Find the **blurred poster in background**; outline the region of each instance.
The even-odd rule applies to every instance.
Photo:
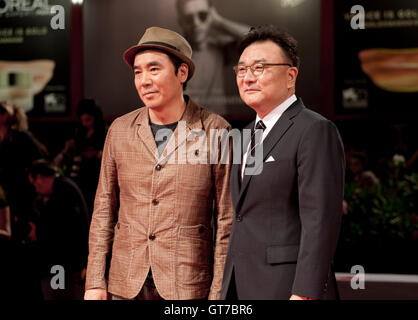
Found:
[[[102,107],[105,115],[114,117],[136,109],[141,103],[133,83],[133,73],[122,60],[122,53],[131,46],[137,43],[147,27],[156,26],[170,29],[180,33],[190,42],[193,49],[192,58],[196,65],[195,74],[187,86],[185,93],[189,94],[196,102],[220,114],[230,121],[251,121],[255,116],[253,110],[243,104],[238,94],[233,66],[237,64],[239,57],[237,42],[252,26],[264,24],[273,24],[291,33],[299,42],[302,63],[297,83],[297,95],[302,97],[305,104],[314,109],[319,109],[320,6],[320,0],[170,0],[106,0],[87,0],[83,6],[84,46],[84,78],[86,96],[94,97]]]
[[[70,98],[69,94],[70,74],[70,59],[69,55],[70,43],[70,20],[71,0],[0,0],[0,100],[8,100],[20,104],[29,115],[37,116],[52,115],[67,115],[70,111]],[[62,10],[50,10],[54,5],[60,5]]]
[[[336,112],[340,114],[409,114],[418,113],[418,0],[369,0],[365,1],[353,0],[335,1],[335,64]],[[364,8],[364,29],[352,27],[351,20],[358,21],[358,15],[350,13],[352,7],[359,5]]]

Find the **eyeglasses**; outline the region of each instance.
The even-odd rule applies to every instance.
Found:
[[[291,64],[285,63],[254,63],[253,65],[249,66],[242,65],[234,66],[233,69],[238,77],[242,78],[243,76],[244,78],[247,72],[247,69],[250,69],[254,76],[258,77],[262,75],[264,71],[265,68],[271,66],[287,66],[291,67]]]

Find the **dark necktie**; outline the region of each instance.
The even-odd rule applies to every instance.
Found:
[[[256,136],[255,131],[261,129],[264,133],[264,131],[266,128],[266,127],[262,120],[259,120],[256,125],[255,128],[256,129],[252,128],[251,133],[251,138],[250,153],[253,158],[255,154],[255,147],[261,142],[262,138],[262,134],[258,135],[258,138],[256,142]]]

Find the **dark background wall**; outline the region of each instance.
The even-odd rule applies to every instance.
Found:
[[[175,7],[175,1],[159,0],[107,0],[105,5],[102,0],[84,1],[83,16],[84,44],[84,96],[95,98],[103,109],[105,116],[114,117],[133,110],[141,104],[133,84],[133,75],[122,59],[122,53],[131,46],[137,43],[147,27],[154,26],[169,28],[181,33],[182,31],[177,21],[177,15]],[[283,7],[280,0],[227,0],[214,0],[213,4],[221,15],[229,19],[250,25],[269,24],[274,24],[287,30],[299,41],[302,64],[297,84],[297,95],[303,97],[304,102],[313,109],[320,111],[319,81],[320,45],[320,0],[296,1],[301,3],[295,7]],[[229,115],[235,119],[240,118],[240,109],[231,108]],[[247,112],[242,120],[249,120]],[[224,116],[228,119],[228,114]]]
[[[141,102],[134,87],[132,72],[122,59],[122,53],[129,47],[136,44],[147,27],[155,25],[182,31],[178,23],[174,0],[126,0],[122,1],[110,0],[90,0],[84,2],[82,7],[72,5],[71,20],[71,81],[72,117],[67,117],[42,119],[30,118],[30,127],[34,132],[51,150],[52,155],[61,148],[65,139],[71,136],[76,117],[76,106],[80,98],[85,97],[94,98],[101,106],[108,124],[115,118],[140,106]],[[282,7],[285,1],[271,0],[254,1],[250,0],[212,0],[220,15],[229,19],[250,25],[269,23],[275,24],[291,32],[299,42],[302,63],[297,84],[297,95],[301,97],[307,106],[335,121],[342,135],[344,142],[353,147],[363,149],[371,148],[378,153],[391,152],[395,137],[392,133],[401,131],[411,141],[414,136],[414,124],[418,115],[404,115],[395,113],[388,115],[346,114],[337,114],[334,96],[335,87],[334,72],[335,31],[334,26],[334,0],[317,0],[293,1],[298,5],[294,7]],[[234,127],[241,127],[250,121],[248,114],[231,108],[231,113],[225,116]],[[242,111],[249,109],[243,105]]]
[[[212,0],[220,14],[230,19],[251,25],[267,23],[275,24],[291,32],[299,41],[302,64],[297,84],[297,95],[302,97],[307,106],[334,121],[340,132],[347,151],[365,151],[369,158],[369,167],[374,170],[382,159],[387,162],[396,153],[402,154],[407,158],[418,149],[416,121],[418,117],[418,108],[410,114],[398,113],[396,106],[384,101],[385,108],[390,111],[384,114],[347,112],[343,114],[338,114],[335,80],[335,62],[342,63],[334,60],[338,44],[335,40],[335,18],[339,16],[334,12],[336,0],[295,0],[298,6],[282,8],[281,4],[287,2],[278,0]],[[72,136],[76,121],[75,108],[77,101],[82,97],[94,98],[102,106],[108,125],[114,118],[139,107],[141,103],[134,87],[132,73],[122,60],[122,53],[129,47],[136,44],[147,27],[155,25],[168,28],[181,32],[174,5],[175,1],[159,0],[89,0],[84,2],[82,10],[83,19],[72,21],[71,76],[73,107],[72,117],[41,119],[30,119],[30,128],[41,141],[46,144],[52,156],[61,150],[66,139]],[[396,264],[396,272],[415,273],[414,265],[408,262],[411,256],[407,246],[393,246],[392,250],[383,249],[383,267],[380,271],[393,273],[395,269],[391,269],[386,260]],[[233,109],[226,117],[234,127],[240,128],[251,119]],[[339,263],[337,271],[348,271],[347,267],[360,262],[346,259],[347,254],[343,250],[336,259],[350,264]],[[388,259],[386,253],[401,252],[405,259]],[[78,63],[77,55],[82,56],[83,62],[82,68]],[[368,10],[367,3],[378,2],[369,0],[369,2],[359,0]],[[81,18],[81,7],[73,12]],[[368,250],[364,256],[368,258],[375,250]],[[416,6],[416,0],[405,1],[412,6]],[[411,101],[411,106],[416,107],[416,101]],[[82,35],[74,37],[82,29]]]

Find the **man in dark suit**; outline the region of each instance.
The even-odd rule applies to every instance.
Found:
[[[332,264],[341,222],[345,164],[343,148],[340,136],[334,124],[320,115],[306,108],[300,98],[295,97],[295,85],[300,61],[297,52],[297,42],[292,36],[272,26],[262,26],[251,29],[241,42],[241,56],[235,70],[237,83],[241,97],[245,103],[257,112],[257,118],[246,129],[259,129],[257,134],[251,135],[251,142],[244,143],[242,165],[234,164],[231,173],[231,193],[235,215],[230,238],[221,294],[222,299],[336,299],[337,291]]]

